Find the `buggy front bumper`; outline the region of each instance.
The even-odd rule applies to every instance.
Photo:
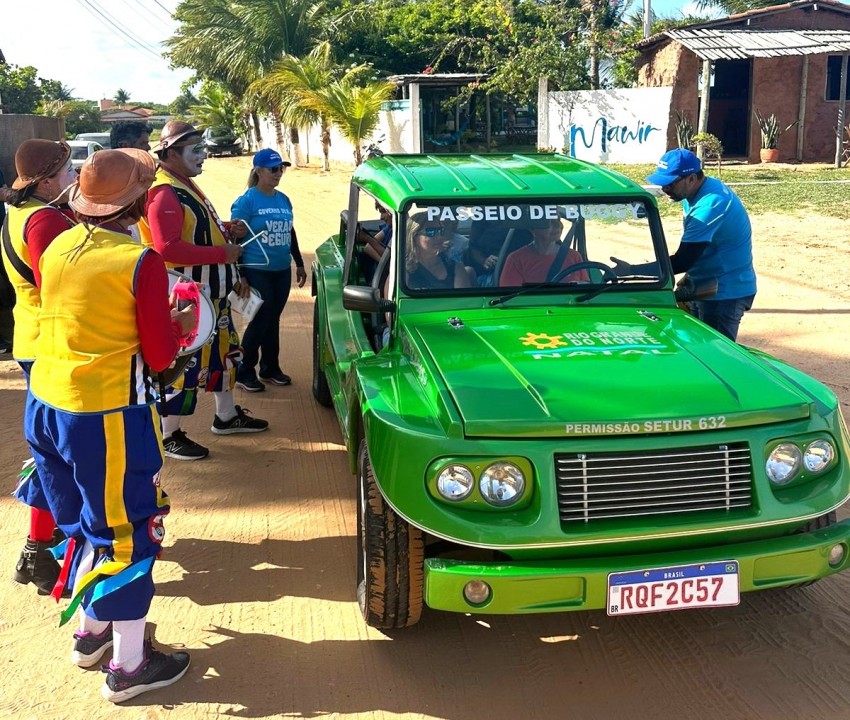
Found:
[[[516,614],[601,609],[607,607],[608,575],[614,573],[736,560],[739,566],[739,588],[742,593],[809,582],[847,569],[850,564],[850,518],[824,529],[765,540],[652,554],[565,560],[492,562],[486,563],[434,558],[425,560],[424,590],[427,607],[456,612],[491,614]],[[473,605],[464,598],[463,587],[474,579],[486,582],[491,588],[490,600],[480,605]],[[829,563],[829,552],[838,544],[844,548],[843,557],[835,567]]]

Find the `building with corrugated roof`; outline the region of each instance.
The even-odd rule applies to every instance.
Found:
[[[850,6],[834,0],[800,0],[671,30],[652,36],[637,44],[639,87],[673,86],[667,147],[676,147],[676,116],[683,115],[698,128],[704,70],[710,68],[707,131],[722,140],[725,158],[739,157],[758,163],[761,141],[759,128],[754,116],[755,109],[764,116],[775,114],[782,129],[793,125],[779,137],[779,161],[830,162],[836,155],[836,127],[848,125],[839,109],[842,103],[841,82],[842,57],[850,51]],[[850,94],[850,81],[845,74],[845,96]]]

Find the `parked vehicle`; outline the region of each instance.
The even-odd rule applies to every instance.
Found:
[[[92,142],[98,143],[102,148],[111,149],[110,132],[92,132],[90,133],[81,133],[76,135],[75,140],[79,141]]]
[[[98,151],[104,149],[99,143],[91,141],[73,140],[68,142],[71,148],[71,159],[72,167],[78,172],[86,158]]]
[[[242,141],[232,129],[224,127],[208,128],[204,131],[203,136],[207,155],[211,157],[226,155],[242,155]]]
[[[380,144],[385,140],[385,136],[381,135],[380,137],[371,140],[367,145],[363,146],[364,159],[367,160],[377,157],[382,157],[384,154],[383,150],[380,148]]]
[[[654,196],[622,175],[556,154],[494,155],[390,155],[365,162],[354,171],[348,209],[342,211],[339,232],[318,247],[313,265],[313,395],[336,411],[357,485],[357,597],[366,623],[382,629],[416,624],[424,606],[445,611],[501,614],[605,609],[610,616],[738,604],[740,593],[803,585],[848,568],[850,520],[836,521],[836,511],[850,495],[849,440],[837,399],[830,389],[777,358],[733,343],[677,306],[667,247]],[[549,280],[503,286],[499,274],[541,221],[562,226],[561,255],[572,263]],[[486,233],[502,235],[492,286],[473,285],[451,248],[477,244]],[[360,229],[373,229],[376,203],[395,216],[392,243],[374,273],[357,242]],[[456,278],[430,290],[422,280],[427,250]],[[633,264],[657,262],[655,271],[618,277],[611,266],[611,255]]]

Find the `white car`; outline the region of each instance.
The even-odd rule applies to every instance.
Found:
[[[100,150],[104,149],[103,146],[96,142],[79,140],[72,140],[67,142],[71,149],[71,158],[72,166],[78,173],[86,158]]]
[[[111,147],[110,132],[91,132],[89,133],[81,133],[76,135],[74,139],[78,141],[82,141],[95,142],[101,145],[105,149],[110,149]]]

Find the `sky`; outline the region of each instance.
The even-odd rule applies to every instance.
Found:
[[[161,42],[173,34],[177,26],[170,16],[179,0],[0,0],[0,47],[8,64],[36,67],[39,77],[58,81],[70,89],[75,98],[94,101],[104,98],[113,98],[119,88],[128,91],[131,101],[168,104],[180,94],[180,85],[193,74],[187,69],[170,70],[167,61],[161,57]]]
[[[94,101],[105,98],[112,99],[120,88],[129,93],[131,102],[152,102],[168,104],[180,94],[180,85],[193,74],[187,69],[170,70],[166,61],[160,56],[161,42],[173,34],[177,24],[169,16],[180,0],[0,0],[3,6],[0,16],[0,47],[8,63],[20,66],[34,66],[41,78],[58,81],[70,89],[75,98]],[[694,9],[695,4],[686,0],[651,0],[654,14],[675,17]],[[628,15],[642,8],[642,0],[633,0]]]

